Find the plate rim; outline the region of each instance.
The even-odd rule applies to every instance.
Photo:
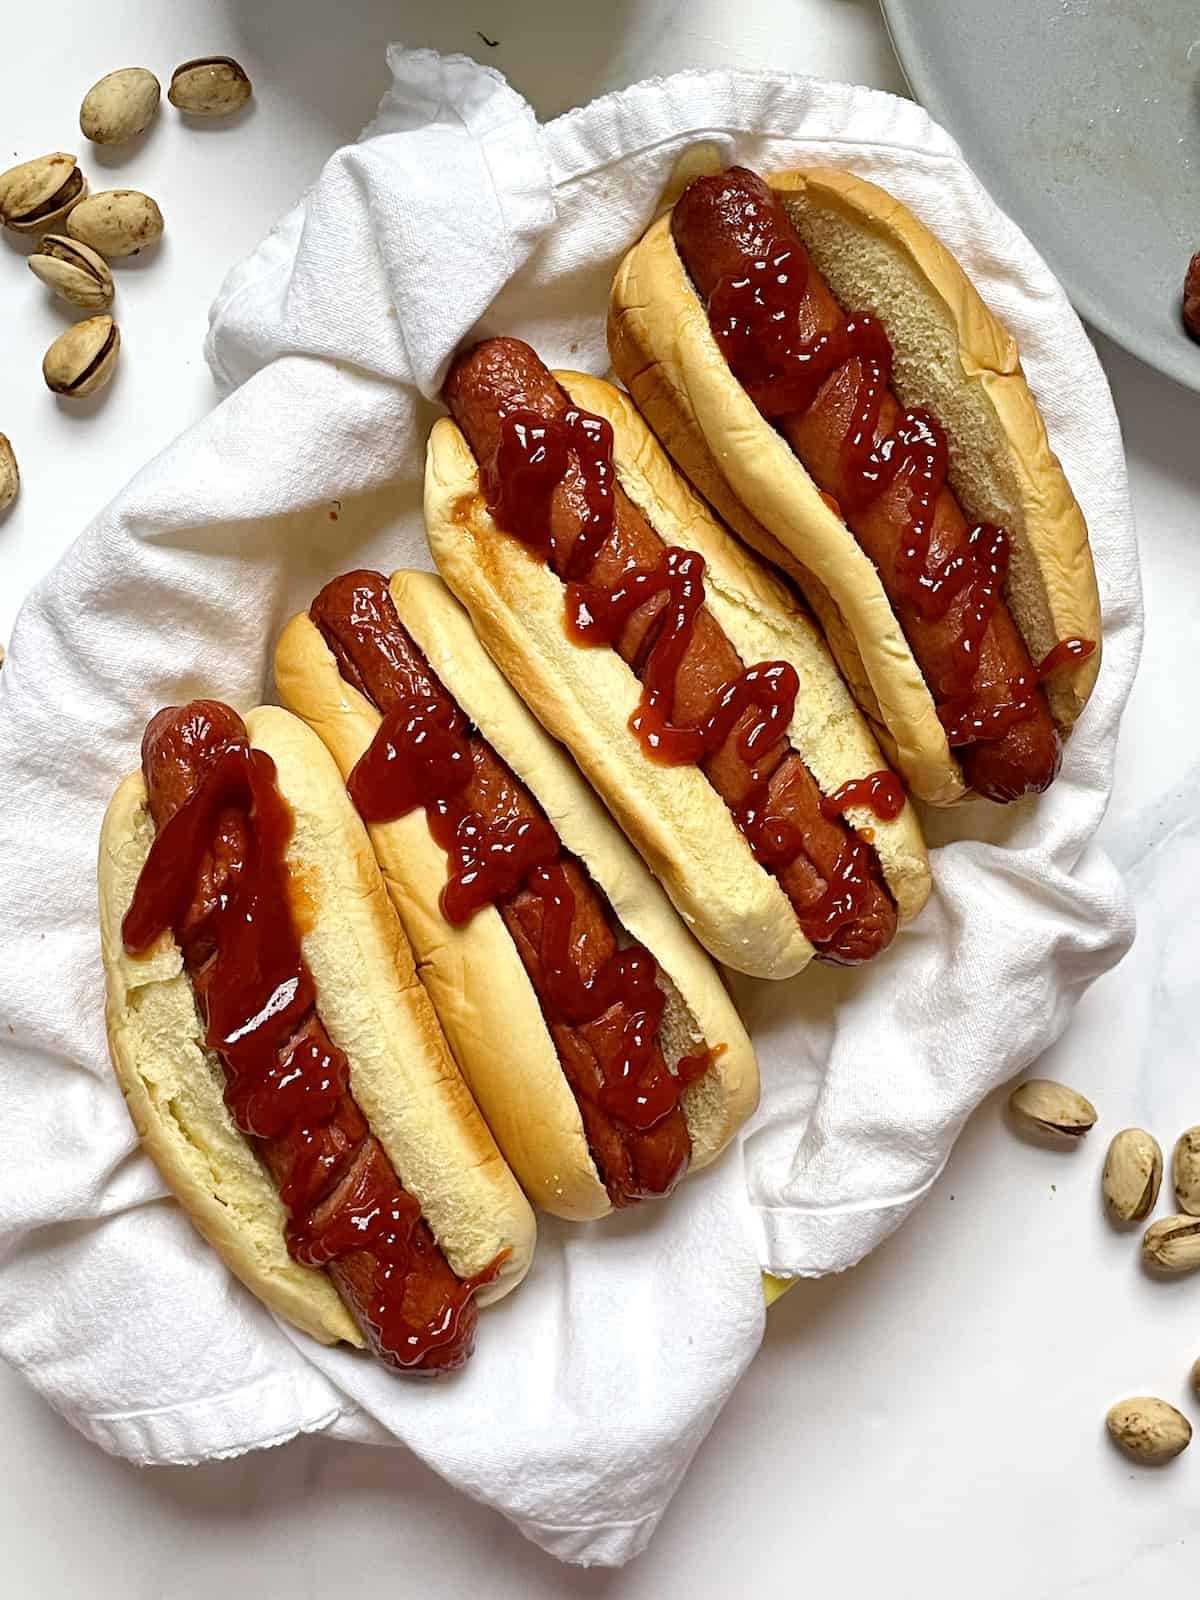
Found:
[[[1109,309],[1060,265],[1053,250],[1029,232],[1030,240],[1066,291],[1074,308],[1084,320],[1130,355],[1187,390],[1200,394],[1200,367],[1189,369],[1181,357],[1177,366],[1167,352],[1147,343],[1137,327]],[[961,149],[969,165],[974,166],[971,153],[949,119],[934,76],[921,70],[922,48],[917,40],[914,13],[920,8],[904,0],[879,0],[880,12],[895,55],[912,96],[947,130]],[[1024,220],[1017,215],[1013,220],[1026,232]],[[997,198],[996,203],[1008,211]]]

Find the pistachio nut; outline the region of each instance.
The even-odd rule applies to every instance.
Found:
[[[1189,1376],[1192,1389],[1198,1398],[1200,1398],[1200,1359],[1198,1359],[1191,1368]]]
[[[1163,1171],[1163,1160],[1160,1147],[1152,1135],[1141,1129],[1129,1128],[1118,1133],[1110,1143],[1103,1170],[1102,1189],[1106,1209],[1113,1220],[1120,1223],[1140,1221],[1149,1215],[1157,1200]]]
[[[111,72],[97,82],[85,96],[80,109],[80,129],[87,138],[97,144],[114,145],[126,142],[144,131],[156,115],[160,100],[160,83],[151,71],[138,67],[130,67]]]
[[[16,232],[35,233],[59,223],[88,193],[88,187],[74,155],[61,151],[17,165],[0,175],[0,222]]]
[[[1009,1097],[1009,1110],[1018,1125],[1030,1131],[1061,1140],[1075,1140],[1084,1135],[1095,1124],[1097,1113],[1091,1103],[1073,1089],[1051,1080],[1029,1079],[1020,1084]]]
[[[1142,1241],[1142,1253],[1145,1264],[1160,1273],[1181,1274],[1200,1268],[1200,1219],[1182,1214],[1160,1219],[1147,1229]]]
[[[1176,1143],[1173,1156],[1173,1180],[1178,1210],[1191,1216],[1200,1216],[1200,1126],[1193,1126],[1185,1131]]]
[[[132,256],[156,242],[163,232],[164,223],[159,206],[148,196],[136,190],[114,189],[93,194],[72,212],[67,223],[67,231],[71,237],[88,245],[108,258]]]
[[[10,442],[6,435],[0,433],[0,516],[8,509],[16,498],[19,488],[19,472],[15,456]]]
[[[100,315],[80,322],[67,329],[49,348],[43,360],[43,374],[48,387],[56,393],[74,398],[82,398],[97,392],[109,382],[113,374],[120,345],[119,329],[110,315]]]
[[[236,111],[249,100],[252,93],[251,80],[238,62],[229,57],[214,56],[190,60],[177,67],[173,73],[167,96],[176,108],[191,115],[204,116],[224,116]]]
[[[1115,1443],[1131,1458],[1147,1464],[1163,1463],[1180,1454],[1190,1442],[1192,1435],[1191,1425],[1183,1414],[1165,1401],[1152,1397],[1132,1397],[1116,1402],[1106,1414],[1106,1426]]]
[[[65,301],[88,310],[102,310],[112,303],[114,291],[112,275],[103,257],[86,245],[63,235],[47,234],[42,239],[37,252],[28,257],[28,265],[31,271]]]

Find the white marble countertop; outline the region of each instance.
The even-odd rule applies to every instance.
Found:
[[[1152,981],[1132,960],[1093,988],[1047,1066],[1096,1100],[1102,1121],[1084,1149],[1058,1156],[1017,1142],[993,1099],[971,1120],[935,1193],[899,1236],[845,1278],[801,1285],[771,1313],[764,1347],[691,1469],[649,1552],[622,1573],[566,1571],[402,1454],[305,1439],[234,1462],[144,1472],[98,1454],[0,1367],[0,1529],[8,1594],[31,1596],[208,1597],[237,1582],[267,1595],[324,1596],[342,1585],[444,1594],[656,1596],[811,1593],[984,1600],[1125,1600],[1169,1579],[1194,1593],[1200,1550],[1200,1451],[1157,1473],[1130,1467],[1104,1441],[1103,1412],[1120,1394],[1153,1392],[1186,1406],[1185,1374],[1200,1352],[1199,1283],[1152,1284],[1137,1268],[1135,1241],[1112,1234],[1099,1211],[1098,1176],[1104,1145],[1118,1127],[1145,1121],[1165,1144],[1200,1115],[1200,1088],[1162,1081],[1121,1047],[1121,1023]],[[689,65],[771,65],[903,89],[877,9],[865,0],[623,0],[576,8],[544,0],[339,0],[112,0],[103,8],[66,0],[56,8],[7,6],[0,97],[5,113],[0,165],[52,148],[79,148],[74,119],[84,88],[117,65],[145,63],[165,78],[178,60],[210,51],[236,54],[255,79],[255,111],[236,128],[187,132],[169,115],[134,155],[88,156],[110,183],[145,187],[162,201],[168,236],[158,259],[119,270],[123,366],[110,392],[80,407],[54,401],[40,383],[39,358],[64,320],[23,267],[20,248],[0,242],[0,428],[12,437],[25,477],[21,501],[0,529],[0,638],[6,637],[23,595],[89,518],[141,464],[210,406],[215,394],[200,352],[207,305],[225,268],[252,245],[317,172],[329,150],[358,133],[384,85],[383,45],[390,38],[473,53],[502,69],[545,116],[635,79]],[[1178,681],[1192,666],[1200,545],[1193,533],[1200,496],[1200,401],[1098,339],[1124,427],[1144,564],[1148,645],[1126,721],[1106,838],[1124,865],[1137,860],[1189,804],[1200,733]]]

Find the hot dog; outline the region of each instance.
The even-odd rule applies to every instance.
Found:
[[[1060,745],[1086,700],[1099,666],[1099,607],[1086,529],[1021,372],[1015,348],[946,251],[890,196],[845,172],[815,171],[759,176],[735,168],[696,179],[626,257],[614,282],[608,332],[614,366],[678,462],[736,532],[794,576],[817,612],[844,672],[914,793],[939,804],[971,790],[1000,802],[1045,789],[1059,770]]]
[[[680,480],[626,398],[610,386],[578,374],[550,374],[527,344],[494,338],[460,355],[443,391],[454,420],[435,424],[426,463],[426,525],[435,563],[469,612],[487,649],[548,729],[565,743],[702,943],[725,964],[756,976],[791,976],[814,955],[846,964],[869,959],[887,947],[900,920],[916,913],[929,891],[928,866],[917,822],[816,634],[782,586],[738,547]]]
[[[365,1345],[396,1370],[436,1374],[462,1365],[473,1347],[478,1304],[508,1292],[527,1271],[535,1234],[532,1215],[459,1077],[384,890],[365,835],[326,750],[301,722],[275,707],[240,716],[219,701],[199,700],[158,712],[145,731],[141,768],[120,785],[103,822],[99,871],[109,1041],[113,1065],[142,1142],[196,1225],[238,1277],[269,1307],[321,1341]]]
[[[758,1077],[752,1046],[716,973],[575,769],[504,681],[445,585],[429,573],[357,571],[333,580],[283,632],[275,654],[279,697],[322,737],[347,781],[455,1055],[509,1163],[535,1204],[574,1221],[598,1217],[615,1207],[668,1194],[688,1169],[712,1161],[757,1103]]]

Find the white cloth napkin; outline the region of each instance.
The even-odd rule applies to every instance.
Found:
[[[463,59],[393,50],[394,85],[365,141],[334,156],[309,196],[227,280],[214,309],[208,357],[229,398],[140,473],[25,603],[0,680],[0,1163],[0,1351],[89,1439],[137,1462],[192,1461],[279,1442],[301,1430],[404,1444],[563,1560],[618,1564],[640,1550],[762,1335],[759,1263],[790,1276],[844,1269],[877,1244],[929,1189],[971,1107],[1057,1036],[1082,988],[1121,956],[1133,929],[1118,874],[1090,842],[1108,794],[1118,720],[1141,639],[1138,576],[1118,430],[1101,369],[1062,293],[1025,239],[980,190],[949,139],[913,104],[843,84],[732,72],[686,73],[612,95],[539,129],[527,105],[494,73]],[[101,812],[156,706],[206,692],[245,708],[269,692],[269,652],[283,620],[339,569],[426,562],[419,512],[423,441],[446,360],[472,327],[527,336],[549,361],[605,371],[604,302],[614,261],[649,219],[678,152],[698,138],[749,164],[842,163],[893,188],[943,236],[1021,342],[1029,375],[1091,526],[1106,615],[1104,672],[1053,792],[1032,806],[935,818],[937,895],[921,920],[868,972],[811,972],[790,983],[737,985],[763,1057],[764,1106],[743,1146],[664,1205],[574,1230],[547,1220],[527,1285],[482,1319],[476,1360],[443,1385],[413,1387],[349,1351],[326,1351],[282,1327],[243,1292],[193,1232],[138,1148],[105,1057],[92,869]]]

